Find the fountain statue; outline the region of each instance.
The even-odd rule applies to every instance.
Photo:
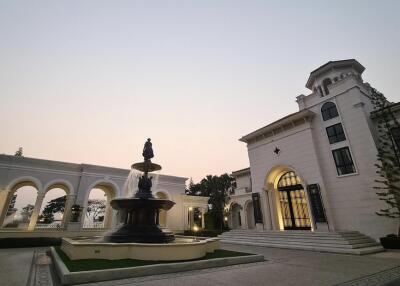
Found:
[[[143,172],[138,182],[138,189],[133,198],[118,198],[111,201],[110,205],[124,215],[122,226],[118,227],[114,232],[105,235],[104,240],[108,242],[121,243],[128,243],[132,242],[141,243],[166,243],[174,240],[174,236],[172,232],[160,228],[158,224],[159,213],[161,209],[167,211],[172,208],[175,203],[169,200],[154,198],[151,191],[152,185],[152,177],[148,174],[155,171],[161,170],[161,166],[150,161],[154,156],[150,137],[146,142],[142,154],[144,158],[143,162],[133,164],[130,168]]]

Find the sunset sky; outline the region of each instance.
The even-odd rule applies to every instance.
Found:
[[[134,162],[142,160],[141,153],[145,139],[152,138],[155,155],[153,161],[163,165],[163,174],[191,177],[196,181],[208,174],[228,173],[249,166],[246,145],[238,140],[241,136],[297,110],[295,96],[310,93],[304,86],[310,71],[330,60],[356,58],[366,67],[364,79],[381,91],[392,101],[400,101],[398,88],[400,63],[400,1],[222,1],[216,0],[186,1],[110,1],[30,1],[0,1],[0,153],[13,154],[21,145],[27,157],[128,168]]]

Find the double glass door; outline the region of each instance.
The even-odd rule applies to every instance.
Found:
[[[306,195],[298,177],[296,176],[294,172],[289,172],[282,176],[278,184],[278,188],[279,198],[283,221],[285,230],[311,230],[311,223],[308,208]]]

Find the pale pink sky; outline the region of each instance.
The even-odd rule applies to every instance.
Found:
[[[208,174],[218,174],[248,167],[247,147],[237,139],[244,135],[298,109],[294,97],[307,91],[304,86],[310,71],[329,60],[356,58],[367,68],[364,78],[386,94],[390,100],[399,101],[400,95],[396,87],[399,66],[400,34],[399,1],[242,1],[89,1],[44,1],[30,2],[14,0],[0,2],[0,153],[13,154],[21,145],[27,157],[128,168],[132,163],[141,160],[141,151],[147,136],[152,138],[155,154],[154,161],[163,166],[162,173],[195,178],[195,182]]]

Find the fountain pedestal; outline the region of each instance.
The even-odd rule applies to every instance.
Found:
[[[158,223],[159,212],[161,209],[167,211],[172,208],[175,203],[169,200],[154,198],[151,191],[152,185],[152,177],[149,177],[149,172],[161,170],[161,166],[150,161],[154,157],[151,140],[149,138],[145,144],[143,152],[144,161],[142,162],[133,164],[131,168],[143,172],[143,174],[139,179],[137,192],[133,198],[121,198],[112,200],[110,204],[115,209],[120,211],[125,215],[124,220],[124,224],[115,231],[104,236],[104,240],[108,242],[121,243],[128,243],[132,242],[139,243],[166,243],[174,240],[174,236],[172,232],[161,229]]]

